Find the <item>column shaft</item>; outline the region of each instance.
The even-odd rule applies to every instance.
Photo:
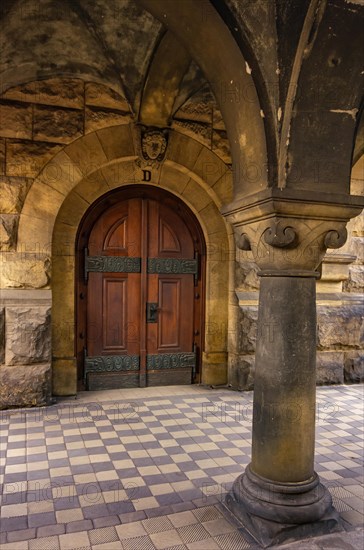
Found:
[[[313,476],[315,422],[316,305],[315,300],[315,279],[311,277],[280,277],[262,277],[260,290],[254,396],[252,459],[251,468],[254,473],[274,482],[299,482],[307,480]]]

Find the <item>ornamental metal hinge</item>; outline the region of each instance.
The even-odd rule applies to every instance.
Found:
[[[87,247],[84,252],[84,271],[85,281],[87,282],[89,272],[108,273],[141,273],[141,257],[117,256],[89,256]]]

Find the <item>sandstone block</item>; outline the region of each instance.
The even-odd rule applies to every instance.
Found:
[[[316,383],[319,385],[342,384],[344,381],[344,352],[317,352],[316,373]]]
[[[255,355],[235,355],[230,357],[229,372],[228,384],[235,390],[252,390],[254,386],[254,379]]]
[[[41,363],[50,361],[51,355],[51,312],[50,308],[45,306],[33,307],[6,307],[6,332],[5,355],[5,363],[8,365],[19,365]]]
[[[227,134],[225,130],[213,130],[212,135],[212,151],[220,157],[225,163],[230,164],[232,163],[229,140],[228,139]]]
[[[208,123],[212,123],[212,107],[215,102],[208,87],[206,86],[195,94],[182,105],[174,115],[175,119],[203,122]]]
[[[360,383],[364,382],[364,350],[356,351],[346,352],[344,355],[344,379],[345,383],[349,384],[354,383]]]
[[[213,128],[217,130],[225,130],[225,124],[222,115],[221,111],[218,109],[216,105],[213,108]]]
[[[258,308],[255,306],[243,306],[240,311],[240,321],[237,328],[238,332],[238,349],[243,353],[251,353],[255,351],[257,334],[257,330]],[[269,332],[271,338],[274,338],[274,325],[265,329],[271,332]]]
[[[34,124],[33,131],[35,140],[48,141],[58,143],[69,143],[79,137],[83,134],[83,112],[79,110],[60,108],[55,108],[40,106],[34,108]]]
[[[86,105],[94,106],[99,107],[104,107],[120,111],[129,112],[130,108],[128,103],[126,99],[115,91],[108,87],[101,84],[88,82],[85,86],[85,101]]]
[[[133,136],[129,125],[123,124],[124,125],[119,125],[112,128],[105,128],[101,129],[97,132],[97,136],[102,146],[104,153],[109,161],[120,158],[120,156],[132,156],[135,154],[134,147]]]
[[[363,266],[359,265],[352,265],[349,269],[349,280],[345,281],[343,286],[343,290],[347,292],[354,292],[362,293],[364,289],[364,270]]]
[[[224,352],[211,352],[209,353],[203,352],[202,357],[202,361],[203,367],[202,372],[203,374],[202,379],[202,383],[208,385],[225,385],[227,382],[227,354]]]
[[[184,120],[173,120],[172,128],[198,141],[207,147],[211,148],[211,126],[200,122]]]
[[[256,264],[252,262],[245,261],[240,263],[236,262],[236,282],[240,291],[254,291],[260,288],[260,281],[258,275],[259,270]]]
[[[8,177],[2,176],[0,179],[0,213],[19,213],[22,207],[28,190],[33,179],[14,177]]]
[[[0,134],[2,137],[32,139],[32,113],[31,106],[22,104],[12,103],[0,103]]]
[[[4,138],[0,138],[0,174],[4,174],[5,172],[5,140]]]
[[[31,82],[8,90],[4,95],[5,98],[23,101],[28,101],[32,103],[50,105],[58,105],[68,107],[82,108],[83,104],[84,84],[82,80],[76,79],[71,79],[55,78],[39,81]]]
[[[364,331],[363,308],[359,305],[344,305],[339,307],[334,307],[318,306],[317,310],[318,316],[318,349],[322,350],[326,349],[329,350],[351,348],[360,348],[364,341]]]
[[[85,133],[89,133],[105,127],[115,126],[121,124],[127,124],[130,122],[131,118],[130,114],[127,111],[126,113],[113,110],[107,110],[86,108],[85,115]]]
[[[8,141],[7,148],[7,174],[10,176],[35,177],[46,163],[60,150],[62,146],[58,144],[50,143],[26,141]]]
[[[77,392],[77,365],[75,359],[55,359],[52,363],[53,370],[52,375],[52,383],[53,387],[52,394],[58,396],[66,396],[75,395]]]
[[[352,237],[351,242],[351,251],[356,257],[356,262],[359,263],[364,263],[364,237]],[[363,270],[364,272],[364,268],[363,266]]]
[[[50,274],[50,264],[49,259],[28,259],[27,258],[14,260],[8,259],[2,262],[0,273],[0,288],[44,288],[49,284]]]
[[[5,310],[4,308],[0,308],[0,364],[4,363],[5,357]]]
[[[0,251],[9,251],[13,249],[16,243],[17,226],[18,222],[19,214],[0,214]]]
[[[19,407],[45,406],[50,402],[51,392],[51,367],[49,363],[47,364],[32,365],[0,366],[0,409]]]

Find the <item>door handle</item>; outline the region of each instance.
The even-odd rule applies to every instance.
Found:
[[[160,308],[158,307],[158,303],[147,303],[146,306],[146,322],[149,323],[156,323],[157,321],[158,312]]]

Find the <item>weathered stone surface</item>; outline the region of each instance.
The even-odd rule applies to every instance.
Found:
[[[8,140],[7,147],[7,175],[11,176],[34,177],[38,174],[47,161],[55,155],[62,147],[61,145],[52,143],[25,141],[12,141]]]
[[[257,265],[253,262],[244,261],[243,263],[237,262],[236,265],[236,284],[239,290],[246,291],[253,291],[259,289],[260,281],[258,275],[258,269]]]
[[[364,349],[359,351],[354,351],[344,353],[344,379],[345,383],[359,383],[364,382]]]
[[[16,242],[17,225],[19,216],[18,214],[0,214],[0,251],[8,251],[12,250]]]
[[[0,138],[0,174],[4,174],[5,172],[5,140],[4,138]]]
[[[353,292],[362,293],[364,289],[364,271],[363,266],[359,265],[352,265],[349,269],[349,279],[343,283],[343,290],[346,292]]]
[[[5,354],[5,363],[8,365],[19,365],[41,363],[50,361],[51,355],[51,309],[45,306],[33,307],[9,307],[6,308],[6,331]]]
[[[0,105],[0,135],[3,137],[32,139],[32,110],[30,105],[27,105],[15,103],[6,103],[2,102]]]
[[[212,135],[212,149],[222,160],[228,164],[232,162],[230,150],[230,145],[228,140],[226,130],[213,130]]]
[[[174,120],[172,127],[174,129],[189,136],[198,141],[207,147],[211,148],[211,128],[209,125],[198,122],[183,120]]]
[[[83,134],[83,111],[79,110],[59,108],[55,109],[50,107],[37,106],[34,110],[34,139],[37,140],[64,143],[69,143],[79,137]]]
[[[349,279],[344,283],[343,288],[344,292],[357,292],[362,293],[364,289],[364,266],[360,265],[352,265],[349,269]]]
[[[32,179],[15,177],[0,177],[0,213],[19,213],[23,205],[26,194],[31,184]]]
[[[4,308],[0,308],[0,364],[4,363],[5,357],[5,310]]]
[[[131,119],[130,113],[126,112],[122,112],[113,110],[97,109],[86,108],[85,115],[85,133],[89,133],[98,129],[107,127],[114,126],[121,124],[128,124]]]
[[[48,362],[47,364],[7,366],[4,365],[0,367],[0,409],[4,409],[16,407],[21,407],[44,406],[49,404],[51,395],[51,366]]]
[[[317,352],[316,371],[316,382],[318,385],[341,384],[344,382],[344,352]]]
[[[50,278],[50,262],[48,258],[44,259],[20,259],[14,260],[5,258],[1,265],[0,276],[0,288],[43,288],[48,286]]]
[[[211,124],[212,122],[212,108],[215,102],[208,85],[206,85],[183,104],[174,115],[174,119],[180,119],[203,122]]]
[[[25,84],[8,90],[4,95],[5,98],[23,101],[28,101],[32,103],[50,105],[57,105],[61,106],[81,108],[83,104],[84,86],[83,80],[75,79],[71,79],[55,78],[53,79],[41,80]]]
[[[364,263],[364,237],[353,237],[352,236],[350,249],[352,253],[353,254],[357,257],[356,262],[360,263]]]
[[[255,355],[234,355],[230,354],[229,361],[229,375],[228,382],[229,386],[236,390],[252,390],[254,386],[254,377]]]
[[[339,307],[332,307],[318,306],[317,310],[318,316],[317,326],[318,338],[318,349],[323,350],[325,349],[330,350],[350,348],[360,348],[364,341],[364,331],[363,308],[359,305],[343,305]]]
[[[85,84],[85,101],[86,105],[98,107],[105,107],[116,110],[120,111],[129,112],[130,110],[129,105],[126,99],[116,92],[110,88],[101,84],[93,83],[90,82]]]
[[[219,109],[216,104],[213,107],[213,128],[217,130],[225,130],[225,124],[222,115],[221,111]]]
[[[245,306],[241,308],[240,315],[240,322],[238,328],[238,350],[244,353],[254,352],[255,350],[257,334],[257,330],[258,308],[255,306]],[[273,326],[271,327],[267,327],[267,330],[271,330],[273,338]]]

